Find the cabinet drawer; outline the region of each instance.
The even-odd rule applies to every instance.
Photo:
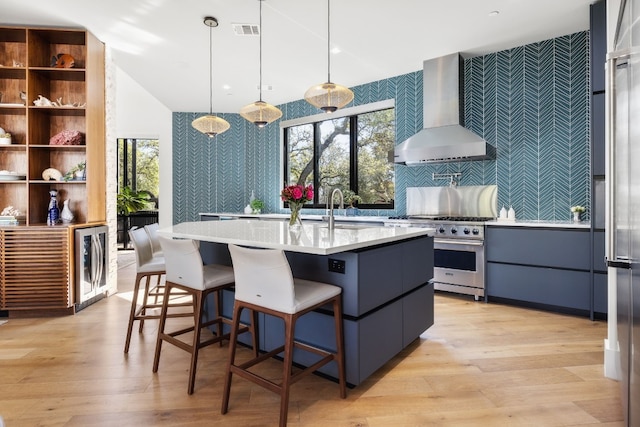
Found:
[[[503,264],[487,263],[487,295],[491,297],[497,297],[540,304],[571,308],[581,310],[590,310],[590,272],[585,272]]]
[[[487,227],[486,242],[486,261],[515,264],[584,270],[590,270],[590,238],[588,230],[560,230],[531,228],[497,227]]]

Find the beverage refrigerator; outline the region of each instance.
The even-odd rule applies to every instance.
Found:
[[[98,226],[96,227],[81,228],[75,230],[75,252],[76,256],[75,265],[76,297],[76,311],[80,310],[104,297],[108,287],[108,226]]]
[[[616,287],[617,331],[620,354],[620,370],[623,410],[627,426],[640,426],[640,266],[637,261],[640,254],[640,155],[640,22],[640,0],[622,0],[614,44],[616,49],[608,54],[608,69],[609,119],[609,138],[607,156],[607,177],[608,181],[607,202],[607,262],[609,273],[615,276],[612,280]]]

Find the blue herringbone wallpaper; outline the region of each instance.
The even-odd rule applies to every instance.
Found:
[[[497,150],[496,160],[423,165],[414,167],[396,166],[396,211],[360,211],[365,215],[404,214],[406,187],[444,185],[443,181],[432,181],[432,172],[462,172],[461,185],[498,184],[500,206],[513,206],[518,218],[530,220],[569,220],[571,205],[590,206],[588,31],[465,60],[464,67],[465,102],[465,125],[488,140]],[[252,190],[266,203],[266,212],[278,212],[281,168],[278,121],[260,130],[236,114],[221,114],[231,125],[231,130],[211,140],[192,128],[191,121],[203,113],[173,113],[173,146],[174,222],[197,220],[199,212],[240,212],[247,203]],[[422,70],[355,87],[354,106],[389,99],[396,99],[396,140],[398,144],[422,128]],[[318,114],[318,110],[302,100],[280,105],[284,120]]]

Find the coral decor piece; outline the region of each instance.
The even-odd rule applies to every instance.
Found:
[[[59,53],[58,55],[52,57],[51,63],[51,67],[60,68],[73,68],[75,65],[75,60],[73,56],[68,54]]]
[[[64,130],[54,136],[50,138],[49,145],[82,145],[84,141],[84,135],[80,132],[76,130]]]
[[[19,217],[23,215],[21,211],[19,209],[15,208],[12,206],[8,206],[4,208],[0,214],[0,216],[10,216]]]
[[[48,181],[52,180],[55,181],[61,181],[63,176],[61,172],[58,170],[54,168],[46,168],[42,173],[43,180]]]

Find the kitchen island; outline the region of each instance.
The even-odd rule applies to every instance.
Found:
[[[353,386],[359,384],[406,347],[433,324],[433,285],[429,282],[433,276],[433,229],[388,227],[354,224],[338,224],[335,229],[329,230],[326,223],[308,221],[298,230],[292,230],[286,221],[265,221],[246,219],[223,221],[202,221],[177,224],[159,231],[160,235],[201,240],[201,250],[205,263],[218,263],[232,265],[226,244],[232,243],[245,246],[281,249],[285,251],[295,277],[335,284],[343,289],[343,312],[347,382]],[[335,350],[335,338],[330,309],[324,309],[302,316],[296,327],[296,339],[329,350]],[[270,316],[260,315],[259,320],[259,341],[261,350],[268,351],[281,345],[283,341],[282,322]],[[231,316],[234,295],[229,292],[223,297],[223,314]],[[294,354],[294,362],[307,366],[315,361],[306,354]],[[336,379],[338,373],[333,363],[322,368],[321,372]]]

